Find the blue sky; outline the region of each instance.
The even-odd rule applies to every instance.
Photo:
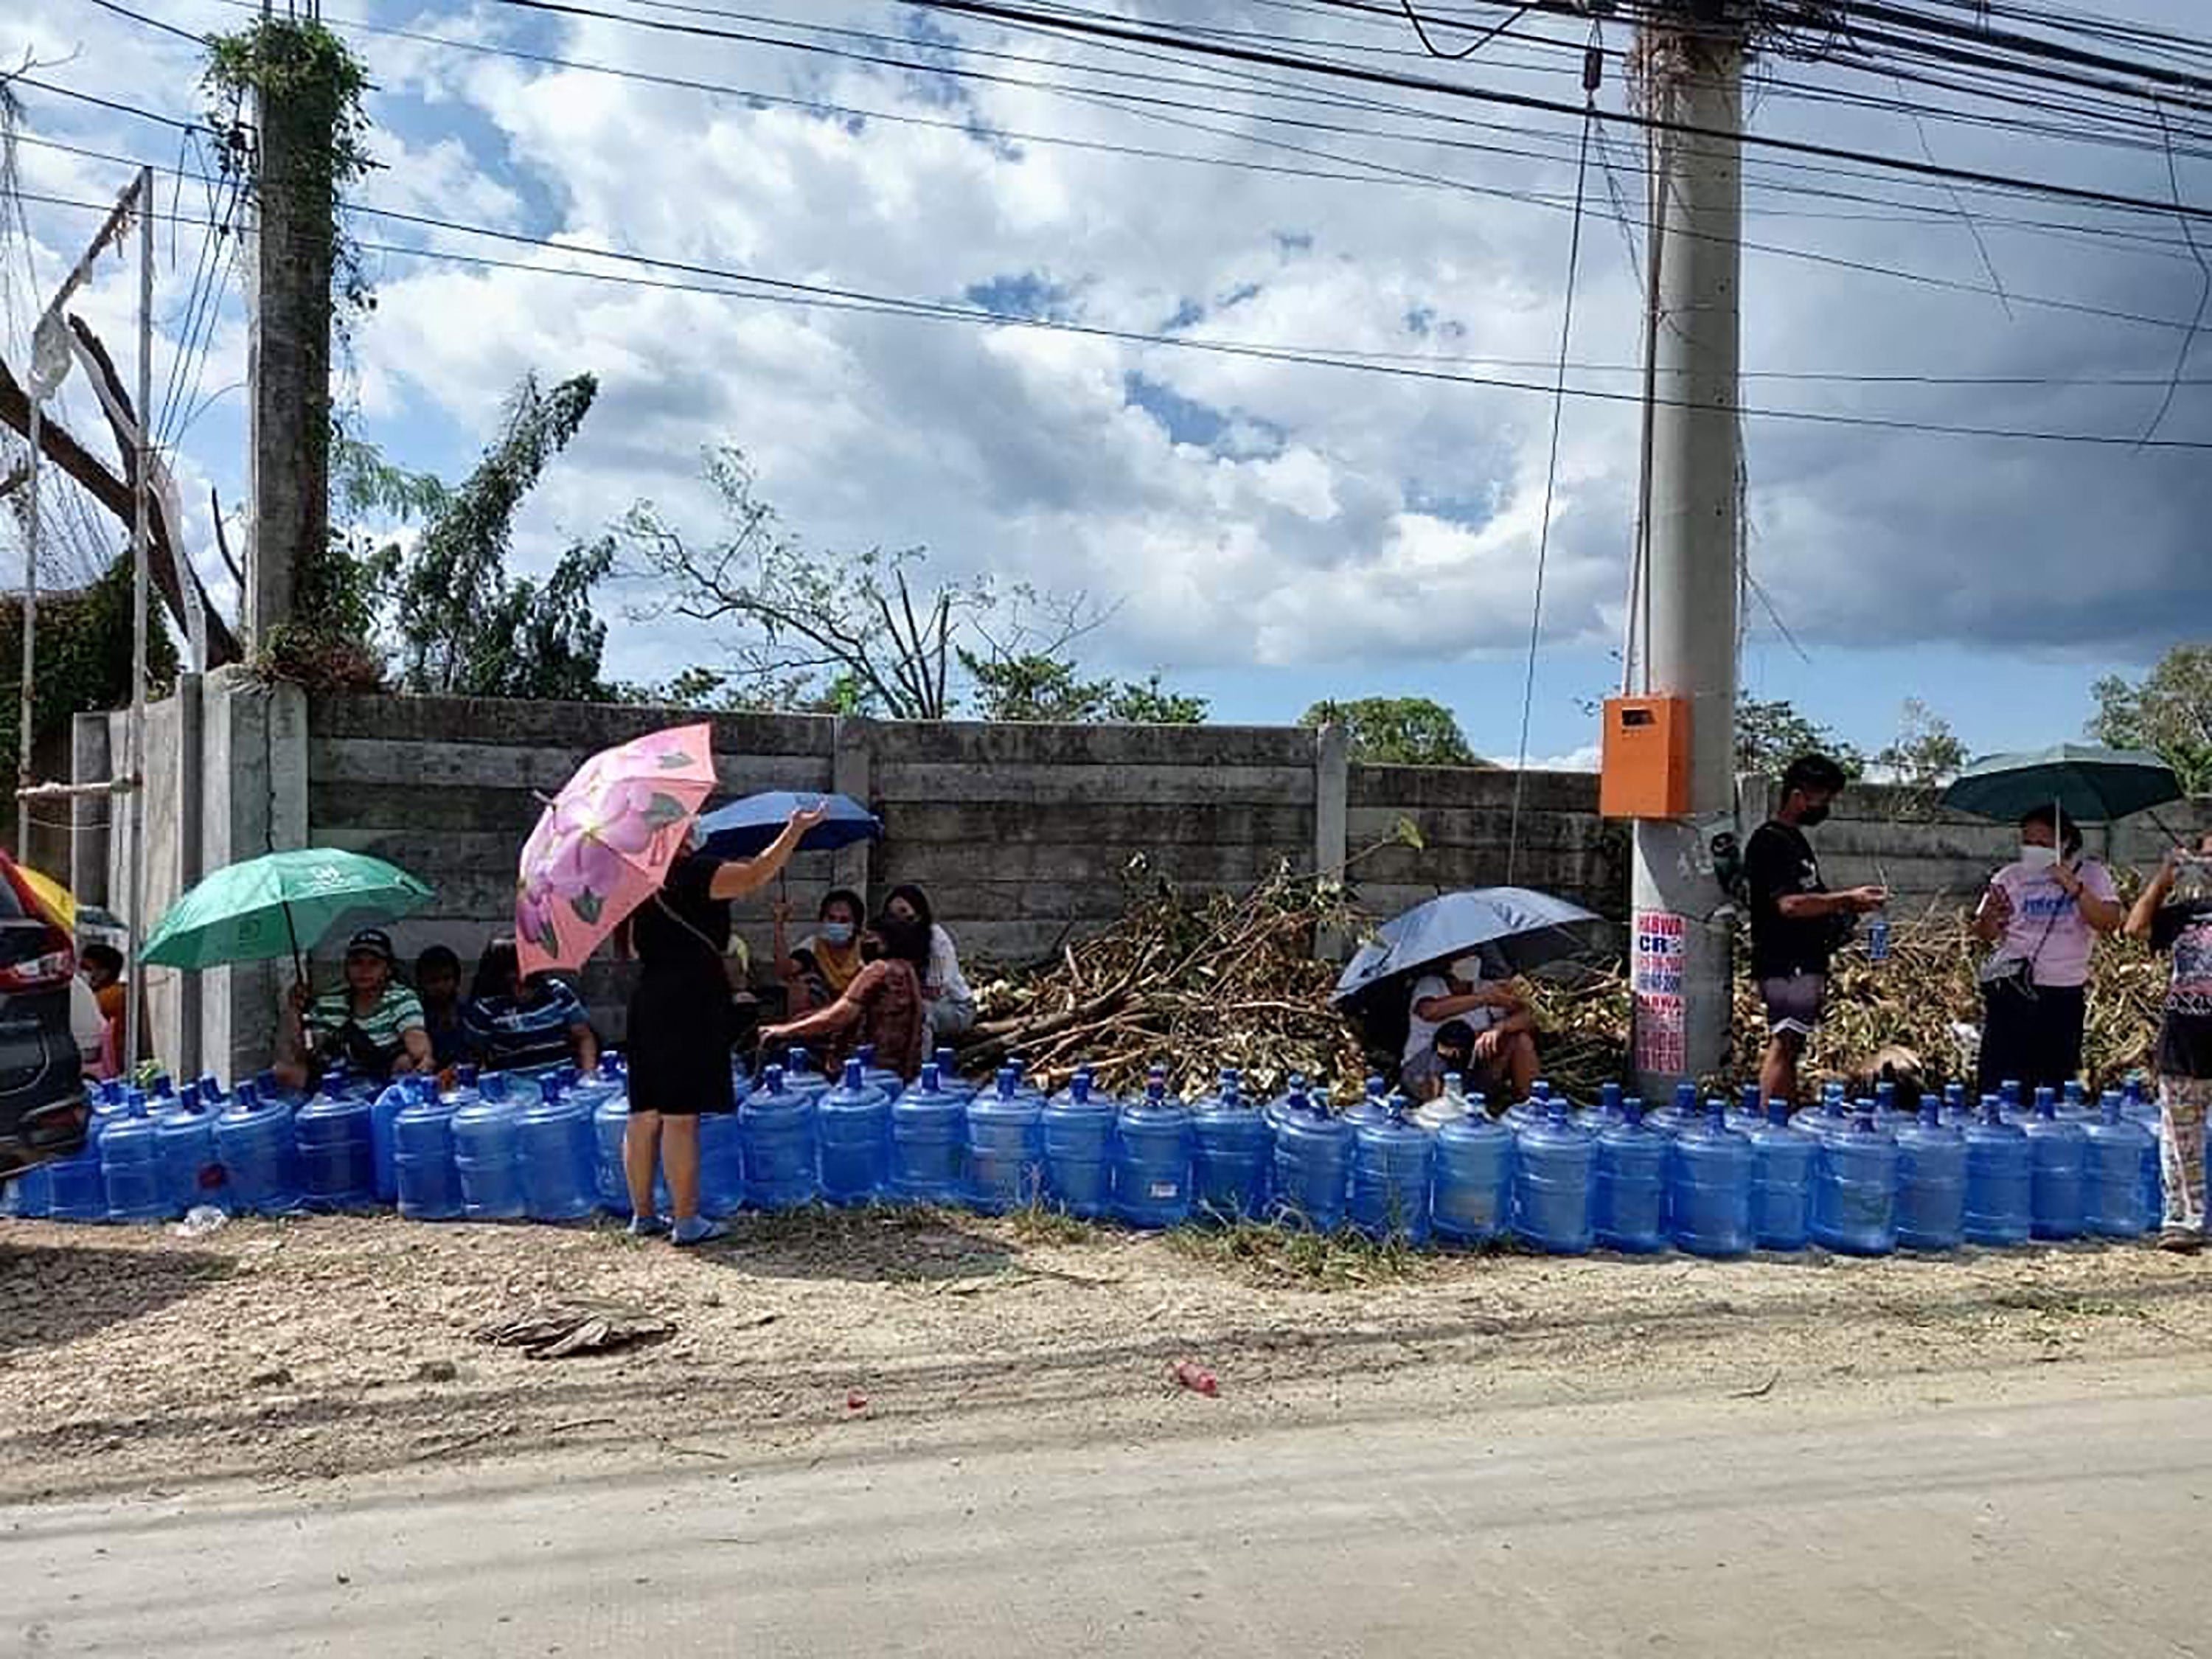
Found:
[[[568,252],[361,216],[380,301],[355,331],[350,417],[399,461],[452,475],[465,468],[520,374],[598,374],[601,401],[524,514],[516,557],[535,569],[643,496],[700,538],[718,522],[697,465],[708,446],[739,444],[789,524],[815,545],[928,544],[933,570],[1085,593],[1112,614],[1083,647],[1091,670],[1163,674],[1232,720],[1289,720],[1320,696],[1425,694],[1453,705],[1480,750],[1510,757],[1516,743],[1549,408],[1542,396],[1086,335],[892,317],[578,280],[640,273],[589,248],[1181,340],[1382,353],[1391,364],[1540,384],[1556,346],[1575,137],[1572,123],[1395,95],[1391,111],[1347,107],[1341,86],[1272,87],[868,0],[757,0],[738,42],[483,5],[333,2],[327,15],[370,63],[379,160],[363,204],[563,243]],[[2201,454],[1807,424],[1747,421],[1754,607],[1743,661],[1747,695],[1784,697],[1872,747],[1918,696],[1982,750],[2075,735],[2095,678],[2212,632],[2212,471]],[[1931,423],[2133,435],[2147,428],[2204,279],[2172,223],[1808,171],[1752,153],[1744,289],[1747,404]],[[1636,426],[1627,404],[1568,404],[1529,745],[1536,758],[1576,757],[1595,737],[1581,704],[1611,684],[1634,495]],[[2164,157],[1844,108],[1800,94],[1869,83],[1790,61],[1755,103],[1756,130],[2164,197]],[[37,56],[53,83],[174,113],[198,112],[193,45],[77,0],[30,0],[0,23],[0,54]],[[220,588],[207,486],[234,515],[242,498],[242,330],[234,282],[180,381],[216,395],[187,431],[168,422],[197,562]],[[1572,352],[1578,386],[1632,390],[1639,298],[1631,235],[1601,216],[1584,236]],[[1295,32],[1364,62],[1423,67],[1401,27],[1261,1],[1121,0],[1114,9],[1152,21]],[[174,165],[177,134],[65,98],[26,91],[29,134]],[[1443,75],[1571,99],[1576,46],[1534,25]],[[728,640],[618,614],[611,666],[641,679],[718,658]],[[18,167],[40,196],[105,201],[128,175],[120,167],[27,145]],[[198,231],[180,227],[161,248],[163,352],[173,351],[192,290]],[[58,276],[95,216],[27,205],[39,283]],[[111,342],[127,340],[131,283],[110,265],[81,305]],[[1598,209],[1640,201],[1633,144],[1614,138],[1592,181]],[[2212,400],[2196,364],[2159,433],[2212,442]],[[247,13],[222,0],[149,0],[150,14],[189,31],[233,27]],[[30,284],[18,240],[6,258],[9,361],[20,364]],[[2131,0],[2132,15],[2191,27],[2184,0]],[[2212,163],[2183,155],[2183,189],[2212,197]],[[98,440],[81,387],[64,414]],[[197,181],[173,198],[189,214],[211,198]],[[551,66],[531,52],[659,81]]]

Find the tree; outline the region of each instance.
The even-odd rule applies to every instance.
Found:
[[[1872,757],[1872,766],[1885,774],[1889,782],[1924,793],[1936,790],[1953,781],[1969,758],[1966,748],[1946,720],[1930,711],[1922,701],[1914,697],[1904,702],[1897,736]]]
[[[1317,701],[1301,715],[1300,725],[1311,729],[1334,724],[1348,729],[1352,759],[1368,763],[1445,766],[1475,766],[1484,764],[1471,750],[1452,711],[1439,703],[1424,697],[1370,697],[1343,702]]]
[[[1778,779],[1792,761],[1808,754],[1821,753],[1835,760],[1849,777],[1856,778],[1865,770],[1865,757],[1854,746],[1842,740],[1828,727],[1806,718],[1788,700],[1763,700],[1739,699],[1735,717],[1735,763],[1737,771]]]
[[[2113,747],[2149,750],[2171,764],[2185,788],[2193,794],[2212,793],[2212,643],[2192,643],[2173,647],[2139,684],[2130,684],[2117,675],[2099,680],[2092,690],[2100,709],[2087,728],[2092,739]]]
[[[1165,690],[1157,673],[1145,682],[1080,679],[1073,663],[1036,653],[990,660],[963,650],[960,661],[972,681],[975,711],[982,720],[998,721],[1190,725],[1204,722],[1209,708],[1206,700]]]
[[[931,578],[925,548],[823,550],[805,545],[759,492],[757,477],[741,450],[728,445],[708,453],[705,475],[723,503],[725,527],[711,542],[688,538],[648,501],[637,503],[617,527],[620,573],[659,593],[635,613],[647,621],[673,615],[726,629],[726,663],[689,671],[659,690],[686,691],[716,706],[860,713],[906,720],[945,720],[972,693],[986,719],[1200,720],[1205,703],[1164,691],[1157,683],[1083,682],[1066,650],[1107,617],[1085,595],[1046,594],[1025,585],[999,586],[986,575],[957,581]]]

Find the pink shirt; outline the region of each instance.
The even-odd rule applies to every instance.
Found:
[[[2051,871],[2015,863],[1998,871],[1990,884],[2003,891],[2012,904],[2012,915],[1996,953],[2001,957],[2031,960],[2034,983],[2056,988],[2082,987],[2087,981],[2095,933],[2081,915],[2075,896],[2060,887]],[[2084,860],[2075,872],[2084,892],[2103,902],[2116,902],[2119,895],[2108,870],[2100,863]]]

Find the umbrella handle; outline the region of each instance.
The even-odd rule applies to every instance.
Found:
[[[302,958],[295,921],[289,902],[285,902],[281,905],[287,925],[287,931],[298,981],[306,985],[307,979],[307,970]]]

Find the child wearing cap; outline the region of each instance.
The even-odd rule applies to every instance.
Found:
[[[390,936],[380,929],[364,929],[349,940],[344,963],[346,987],[314,997],[305,981],[295,984],[283,1011],[283,1033],[289,1054],[275,1069],[280,1081],[295,1089],[312,1087],[326,1066],[340,1060],[354,1072],[378,1079],[432,1067],[432,1048],[420,1000],[394,976],[394,956]]]

